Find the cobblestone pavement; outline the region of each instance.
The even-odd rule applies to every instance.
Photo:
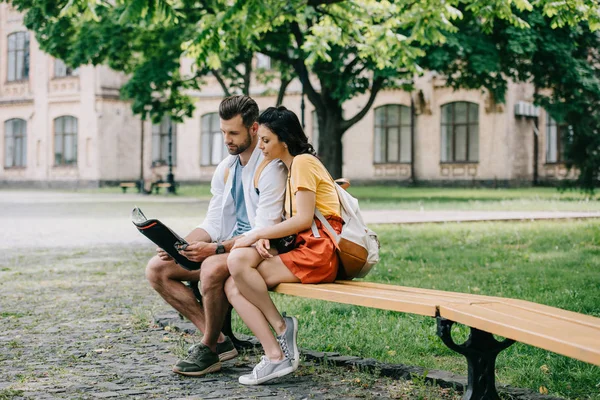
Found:
[[[220,399],[275,398],[279,399],[426,398],[459,398],[455,392],[415,382],[376,377],[368,373],[304,362],[296,373],[273,384],[246,388],[237,382],[238,375],[249,372],[258,359],[258,353],[244,353],[236,359],[226,362],[222,371],[204,378],[187,378],[172,373],[170,368],[199,337],[155,325],[155,316],[169,310],[165,303],[150,289],[144,278],[144,266],[154,247],[133,228],[129,220],[129,213],[134,204],[140,206],[149,218],[158,216],[178,231],[186,232],[203,218],[206,202],[162,196],[96,195],[33,191],[0,191],[0,220],[3,228],[0,233],[0,399],[99,399],[103,398]]]
[[[161,398],[178,399],[226,399],[269,398],[285,399],[420,398],[438,398],[459,399],[453,391],[407,381],[378,378],[368,374],[330,366],[322,366],[304,362],[295,374],[268,385],[245,388],[237,382],[238,375],[249,372],[258,359],[258,354],[248,352],[224,364],[223,371],[203,378],[187,378],[172,373],[170,368],[191,343],[198,341],[199,337],[155,325],[153,315],[164,311],[166,307],[144,281],[143,268],[148,255],[148,250],[133,250],[127,246],[96,246],[92,248],[7,250],[0,255],[0,390],[0,399],[26,398],[37,399]]]

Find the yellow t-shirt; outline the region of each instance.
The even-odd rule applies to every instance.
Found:
[[[334,183],[331,178],[328,172],[320,161],[315,157],[309,154],[302,154],[294,157],[291,169],[291,175],[288,171],[288,180],[286,194],[285,205],[286,215],[289,216],[290,198],[289,199],[290,189],[293,194],[292,199],[293,216],[297,212],[295,200],[296,192],[301,189],[311,191],[316,194],[316,208],[326,217],[331,215],[340,216],[340,204]]]

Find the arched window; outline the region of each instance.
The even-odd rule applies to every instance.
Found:
[[[564,152],[563,141],[571,135],[570,128],[566,123],[558,123],[547,113],[546,136],[546,163],[561,163],[565,161],[564,156]]]
[[[441,107],[441,162],[477,162],[479,150],[479,108],[478,104],[466,102],[452,102]]]
[[[12,34],[8,35],[8,71],[7,80],[10,81],[28,80],[29,70],[29,32],[17,32]]]
[[[411,162],[411,118],[410,107],[399,105],[385,105],[375,109],[374,163],[406,163]]]
[[[312,132],[311,143],[313,146],[314,150],[318,153],[319,131],[318,117],[315,109],[311,114],[312,122]]]
[[[217,165],[227,156],[228,152],[223,140],[223,136],[220,127],[220,122],[218,113],[211,113],[201,116],[201,166]]]
[[[152,127],[152,166],[163,165],[168,165],[169,149],[169,129],[171,129],[172,145],[171,143],[172,155],[171,153],[172,161],[172,165],[176,165],[177,157],[176,145],[177,143],[177,128],[176,124],[172,122],[170,117],[165,115],[159,124],[154,124]]]
[[[54,119],[54,143],[55,165],[77,165],[77,160],[78,127],[78,122],[77,118],[70,116],[64,116]]]
[[[5,168],[21,167],[25,167],[27,163],[26,157],[27,153],[26,121],[21,119],[11,119],[4,122],[5,142],[5,160],[4,164]]]

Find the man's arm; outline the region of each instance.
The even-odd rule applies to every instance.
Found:
[[[225,171],[228,167],[230,159],[228,157],[219,164],[211,180],[211,191],[212,197],[210,201],[206,216],[203,222],[198,227],[208,233],[210,239],[205,242],[210,242],[218,240],[221,236],[222,208],[225,185]]]

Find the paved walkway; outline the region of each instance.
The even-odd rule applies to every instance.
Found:
[[[244,388],[237,383],[237,376],[250,371],[257,358],[257,354],[249,353],[227,363],[221,373],[198,379],[178,377],[169,368],[197,338],[151,324],[151,315],[163,313],[168,307],[144,282],[144,268],[151,245],[131,224],[129,214],[134,205],[141,207],[149,218],[158,217],[177,231],[185,233],[203,218],[207,205],[205,201],[162,196],[120,195],[98,195],[37,191],[0,191],[0,374],[0,399],[88,399],[109,398],[232,399],[265,398],[280,399],[429,398],[458,399],[460,395],[444,389],[424,387],[412,382],[375,378],[369,374],[304,363],[294,375],[271,385]],[[600,217],[600,213],[503,213],[368,211],[364,214],[369,223],[434,222],[453,220],[473,220],[517,218],[570,218],[586,216]]]
[[[2,226],[0,233],[0,249],[31,247],[32,243],[44,247],[76,247],[103,244],[143,245],[148,243],[147,239],[138,233],[130,221],[130,212],[136,205],[140,207],[148,218],[159,218],[176,232],[184,235],[202,221],[207,207],[207,201],[201,201],[191,198],[129,194],[83,194],[67,192],[32,191],[0,191],[0,219]],[[450,222],[462,221],[555,219],[568,218],[600,218],[600,212],[552,212],[480,211],[418,211],[396,210],[364,210],[363,215],[367,223],[374,224],[400,223]]]

